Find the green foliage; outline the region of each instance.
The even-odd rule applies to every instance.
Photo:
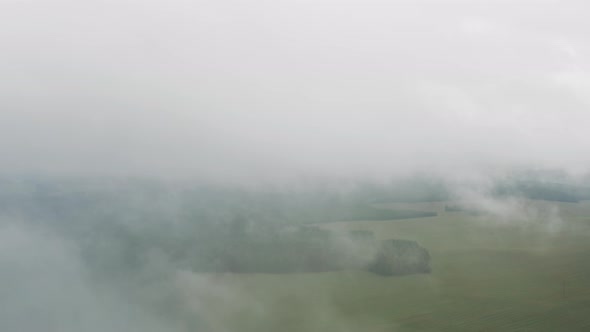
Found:
[[[433,217],[437,215],[436,212],[409,210],[380,209],[361,205],[362,206],[357,206],[350,210],[350,214],[345,220],[368,220],[372,221],[383,220],[388,220],[407,219],[414,218]]]
[[[31,220],[38,220],[55,232],[77,239],[86,264],[100,277],[121,277],[136,273],[150,264],[155,253],[173,266],[200,272],[253,272],[278,273],[330,271],[348,269],[365,269],[374,258],[379,245],[371,232],[356,231],[349,234],[335,234],[325,229],[308,225],[314,223],[356,220],[389,220],[435,216],[434,212],[380,209],[371,206],[372,194],[361,187],[356,187],[348,191],[313,190],[289,191],[267,191],[205,186],[170,187],[156,182],[126,181],[106,184],[101,182],[75,181],[66,184],[48,180],[17,183],[22,190],[0,191],[0,213],[22,215]]]
[[[502,196],[522,196],[530,199],[551,201],[576,203],[581,200],[590,199],[590,188],[576,186],[552,182],[530,181],[516,181],[514,182],[505,182],[497,184],[494,190],[494,194]]]
[[[374,261],[369,266],[369,271],[385,276],[413,274],[418,273],[430,273],[430,256],[427,250],[419,245],[417,242],[408,240],[391,239],[382,241],[378,252]]]
[[[445,205],[445,209],[444,207],[445,212],[462,212],[468,215],[473,216],[478,216],[485,212],[474,209],[470,209],[457,205]]]
[[[430,272],[428,251],[413,241],[392,239],[383,241],[379,244],[371,231],[356,230],[351,232],[346,236],[315,227],[302,227],[298,230],[285,233],[273,238],[264,237],[250,238],[231,245],[224,248],[215,255],[215,265],[193,265],[194,270],[202,272],[263,273],[322,272],[331,271],[361,269],[388,276]]]
[[[338,270],[350,267],[345,260],[348,248],[344,246],[340,246],[335,236],[329,231],[315,227],[302,227],[296,230],[288,230],[272,236],[264,234],[250,234],[238,240],[233,237],[230,242],[221,241],[225,246],[217,248],[214,257],[214,264],[200,264],[195,260],[192,269],[196,271],[205,272],[263,273],[317,272]],[[193,255],[200,255],[196,251]]]

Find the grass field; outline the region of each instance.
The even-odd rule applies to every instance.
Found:
[[[548,224],[542,220],[514,220],[485,216],[470,216],[461,212],[444,212],[444,203],[406,204],[404,208],[424,209],[439,212],[437,217],[390,221],[364,221],[323,224],[322,227],[338,230],[364,229],[373,231],[379,239],[398,238],[416,240],[430,251],[433,270],[431,274],[400,277],[381,277],[367,272],[347,271],[341,272],[273,275],[269,274],[205,275],[211,283],[228,294],[238,294],[221,299],[212,295],[207,308],[208,326],[217,331],[590,331],[590,203],[548,203],[559,207],[561,220]]]

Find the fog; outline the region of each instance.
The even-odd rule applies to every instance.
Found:
[[[566,168],[586,172],[588,141],[583,138],[590,119],[587,110],[589,84],[586,35],[590,30],[583,14],[587,6],[577,2],[537,1],[257,1],[119,1],[12,1],[1,2],[2,73],[0,137],[4,173],[46,173],[230,179],[281,179],[307,175],[363,176],[380,177],[423,171],[451,172],[516,167]]]
[[[290,322],[305,321],[299,331],[377,331],[397,329],[399,324],[374,315],[350,316],[337,302],[324,275],[337,274],[340,287],[355,288],[354,270],[376,272],[374,258],[386,236],[381,233],[355,233],[354,221],[414,218],[422,222],[429,217],[474,215],[469,223],[541,234],[535,244],[589,228],[568,222],[579,211],[572,205],[590,198],[590,139],[590,54],[588,6],[583,1],[483,0],[248,0],[142,0],[0,0],[0,294],[0,331],[199,331],[218,332],[280,330]],[[392,201],[399,204],[428,202],[437,212],[395,206],[387,213],[374,206]],[[296,254],[317,245],[329,259],[302,263]],[[289,287],[280,287],[279,274],[300,274]],[[304,291],[308,281],[319,295],[309,304]],[[265,278],[275,297],[269,297],[256,280]],[[439,280],[429,276],[428,285],[438,295]],[[369,275],[371,285],[385,284],[384,278]],[[487,238],[480,243],[497,245],[501,241]],[[331,225],[351,221],[351,229]],[[295,267],[280,265],[291,258]],[[277,251],[279,259],[264,254]]]

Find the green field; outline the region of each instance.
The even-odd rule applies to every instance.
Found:
[[[185,293],[188,300],[198,296],[204,325],[216,331],[590,331],[590,203],[549,203],[559,207],[561,221],[504,219],[487,215],[475,216],[459,212],[444,212],[445,202],[429,203],[380,204],[381,207],[414,209],[439,212],[437,217],[389,221],[360,221],[320,224],[326,228],[337,230],[372,230],[379,239],[397,238],[416,240],[431,252],[432,274],[397,277],[382,277],[371,273],[354,271],[294,274],[203,274],[197,277],[207,282],[208,289]]]

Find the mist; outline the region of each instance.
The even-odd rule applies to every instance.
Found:
[[[570,1],[410,0],[254,0],[247,3],[233,0],[96,0],[84,1],[0,0],[0,294],[0,331],[209,331],[347,331],[508,330],[512,323],[532,329],[557,327],[561,321],[522,320],[526,315],[552,317],[563,310],[581,314],[588,287],[586,261],[590,188],[590,139],[590,81],[588,4]],[[525,308],[493,326],[471,325],[516,308]]]
[[[579,172],[587,170],[585,131],[589,124],[588,101],[587,25],[582,15],[585,4],[519,1],[509,3],[501,1],[342,1],[257,1],[246,4],[229,1],[174,1],[95,1],[83,4],[67,1],[3,1],[2,7],[3,60],[1,142],[3,172],[175,177],[242,181],[249,179],[273,181],[305,175],[367,176],[381,178],[420,171],[449,173],[515,167],[566,168]]]

